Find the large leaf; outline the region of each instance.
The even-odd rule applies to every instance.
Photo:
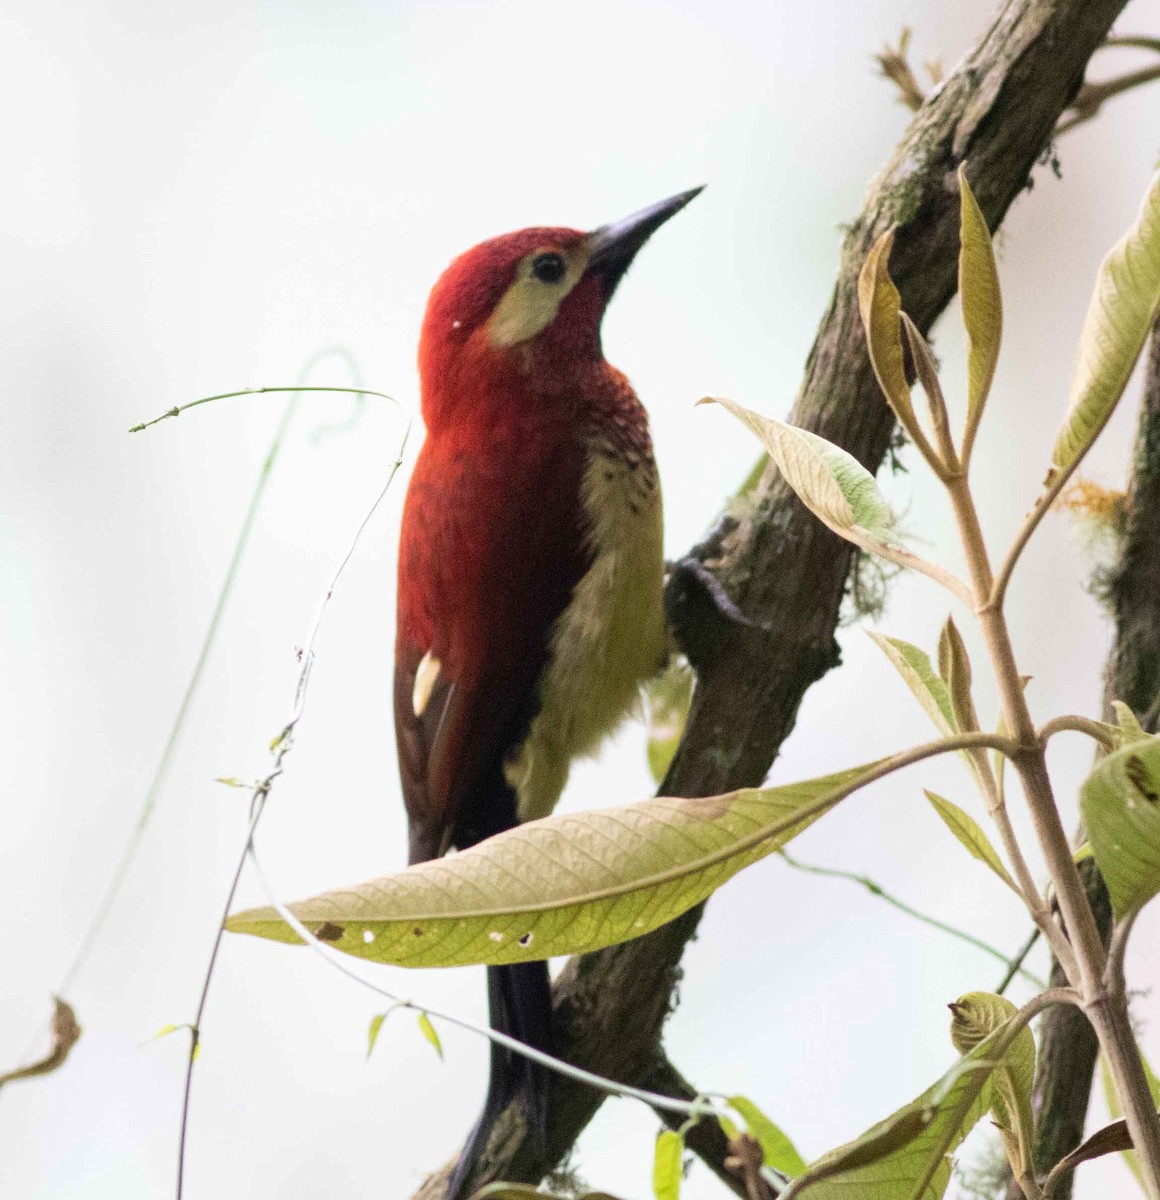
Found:
[[[941,1200],[951,1176],[950,1154],[994,1104],[993,1071],[1009,1062],[1006,1044],[1011,1037],[1005,1024],[986,1037],[945,1076],[911,1102],[849,1144],[823,1155],[782,1193],[782,1200],[797,1200],[803,1196],[819,1200]]]
[[[963,163],[958,172],[961,199],[960,226],[959,285],[963,321],[967,336],[968,360],[968,430],[977,427],[992,381],[999,353],[1002,328],[1002,310],[999,284],[990,233],[986,221],[970,187]]]
[[[1107,885],[1117,918],[1140,907],[1160,891],[1160,740],[1149,738],[1144,741],[1135,741],[1102,759],[1088,777],[1081,790],[1080,804],[1094,856]]]
[[[519,826],[465,851],[412,867],[400,873],[325,894],[288,906],[309,932],[338,949],[369,960],[419,967],[524,961],[587,951],[639,936],[669,921],[701,901],[741,869],[780,848],[855,789],[890,768],[885,760],[815,780],[700,799],[658,798],[623,807],[560,815]],[[301,940],[272,907],[235,913],[226,923],[229,930],[296,944]]]
[[[892,543],[897,540],[891,532],[894,518],[872,475],[849,453],[816,434],[756,413],[725,398],[706,398],[723,406],[759,438],[789,485],[811,512],[836,533],[847,538],[852,531],[861,531],[877,542]]]
[[[1053,462],[1056,470],[1068,469],[1085,453],[1114,410],[1160,308],[1160,174],[1153,179],[1137,221],[1113,247],[1100,266],[1078,346],[1067,417],[1054,445]]]

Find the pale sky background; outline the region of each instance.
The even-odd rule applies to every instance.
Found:
[[[449,258],[479,239],[536,222],[594,226],[699,182],[710,188],[654,239],[615,298],[604,341],[649,406],[667,500],[667,550],[677,556],[702,532],[754,459],[754,444],[723,412],[692,406],[710,392],[783,416],[833,282],[841,231],[908,119],[868,57],[905,24],[915,27],[914,57],[956,62],[987,22],[992,5],[948,0],[845,0],[821,6],[737,2],[266,3],[28,5],[3,17],[0,81],[8,171],[0,200],[5,435],[0,440],[2,902],[5,913],[0,1068],[16,1063],[37,1031],[135,818],[200,643],[243,510],[284,401],[272,396],[221,403],[131,437],[127,426],[196,397],[247,386],[293,383],[312,353],[339,343],[358,359],[366,385],[416,404],[415,343],[427,290]],[[265,773],[268,743],[288,714],[301,644],[329,574],[394,456],[401,424],[388,406],[370,402],[355,429],[311,443],[312,429],[348,417],[346,397],[306,402],[275,477],[170,782],[110,926],[70,995],[86,1032],[62,1073],[6,1089],[0,1101],[0,1192],[14,1200],[163,1197],[172,1194],[185,1037],[141,1045],[161,1026],[191,1019],[227,882],[244,837],[246,797],[211,780]],[[710,904],[667,1035],[673,1061],[702,1088],[751,1095],[811,1157],[855,1134],[922,1090],[953,1061],[944,1004],[966,990],[995,987],[1002,970],[986,956],[898,914],[849,884],[801,875],[767,860],[728,885]],[[407,1014],[391,1018],[368,1065],[366,1026],[381,1004],[300,949],[228,938],[206,1016],[189,1143],[188,1200],[404,1197],[459,1144],[483,1097],[485,1043],[446,1028],[441,1066]],[[1059,146],[1063,180],[1040,168],[1000,238],[1007,340],[976,461],[981,506],[992,546],[1000,550],[1034,496],[1066,397],[1073,347],[1099,258],[1133,219],[1160,149],[1160,89],[1124,98]],[[388,704],[400,477],[336,594],[320,640],[308,713],[259,835],[263,864],[286,900],[400,868],[406,853]],[[964,772],[951,763],[925,766],[853,798],[798,841],[802,858],[869,873],[907,901],[1013,950],[1028,925],[1004,890],[956,847],[920,796],[930,785],[981,815]],[[1014,635],[1036,715],[1095,711],[1110,627],[1084,587],[1092,563],[1081,534],[1056,517],[1033,543],[1010,594]],[[789,781],[854,764],[930,737],[923,714],[862,631],[843,631],[844,667],[811,691],[773,777]],[[609,1102],[578,1146],[584,1178],[631,1200],[648,1197],[655,1116],[637,1105]],[[640,725],[575,775],[563,803],[574,809],[648,795]],[[920,548],[957,563],[947,507],[910,454],[911,473],[886,482]],[[384,986],[482,1021],[484,972],[376,969]],[[948,602],[927,580],[898,581],[880,628],[932,648]],[[1092,458],[1089,474],[1114,485],[1124,477],[1135,389]],[[1130,966],[1140,987],[1160,983],[1160,905],[1139,921]],[[1052,751],[1069,824],[1090,748],[1074,737]],[[1111,1159],[1082,1170],[1080,1196],[1131,1195],[1124,1168]],[[961,339],[952,313],[937,332],[949,396],[962,396]],[[1120,31],[1160,33],[1160,0],[1135,0]],[[1146,1050],[1160,1062],[1155,996],[1137,1002]],[[698,1166],[685,1195],[707,1200],[726,1193]],[[1096,76],[1132,65],[1122,50],[1100,57]],[[312,382],[351,382],[337,362]],[[993,690],[980,681],[980,710],[993,713]],[[983,677],[979,639],[961,622]]]

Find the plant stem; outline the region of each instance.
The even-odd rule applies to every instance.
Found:
[[[875,896],[907,915],[919,921],[971,945],[1008,966],[1009,973],[1004,982],[1004,988],[1016,974],[1021,974],[1036,986],[1042,989],[1048,986],[1042,979],[1023,968],[1021,956],[1016,961],[1000,950],[965,930],[946,923],[913,907],[887,891],[871,878],[859,873],[804,862],[792,856],[783,849],[777,852],[788,866],[804,872],[824,877],[842,879],[858,884]]]
[[[1020,778],[1037,838],[1054,886],[1067,935],[1067,954],[1059,954],[1057,925],[1050,922],[1052,945],[1069,980],[1082,996],[1082,1005],[1106,1055],[1142,1167],[1145,1188],[1151,1200],[1160,1200],[1160,1128],[1130,1024],[1124,990],[1105,982],[1107,956],[1056,805],[1046,765],[1045,746],[1031,720],[1001,601],[1018,553],[1009,553],[999,587],[995,584],[977,513],[966,479],[958,476],[947,483],[966,557],[978,617],[995,675],[1007,726],[1019,747],[1011,761]],[[1016,544],[1020,550],[1028,538],[1026,527]],[[1042,913],[1031,913],[1039,925]],[[1021,856],[1012,861],[1019,867]]]

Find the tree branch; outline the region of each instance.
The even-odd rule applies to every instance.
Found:
[[[1104,706],[1107,719],[1114,719],[1110,701],[1123,700],[1137,714],[1147,732],[1160,732],[1160,451],[1160,321],[1153,330],[1146,369],[1142,409],[1134,449],[1134,460],[1120,529],[1117,562],[1107,578],[1107,594],[1115,622],[1115,637],[1105,673]],[[1054,1009],[1044,1017],[1034,1097],[1037,1120],[1036,1170],[1042,1177],[1082,1141],[1099,1047],[1093,1029],[1077,1009]],[[1105,944],[1110,934],[1112,915],[1107,891],[1092,858],[1081,863],[1081,875]],[[1054,1200],[1071,1200],[1073,1176],[1062,1177],[1053,1193]],[[1021,1200],[1022,1194],[1014,1184],[1008,1184],[1007,1200]],[[1052,982],[1059,978],[1058,964],[1052,963]]]
[[[979,42],[914,119],[876,181],[845,239],[838,282],[810,355],[791,421],[843,446],[873,472],[883,463],[895,426],[868,361],[857,301],[857,274],[874,239],[892,225],[899,226],[890,268],[905,308],[925,335],[956,289],[959,211],[955,171],[968,159],[972,185],[990,227],[997,228],[1081,84],[1085,67],[1127,0],[1007,0]],[[793,724],[805,690],[840,660],[834,635],[853,550],[807,513],[772,469],[759,486],[754,512],[741,519],[726,517],[691,556],[714,571],[751,623],[724,625],[707,638],[697,626],[705,605],[679,571],[666,597],[669,614],[699,675],[685,734],[661,791],[678,796],[710,795],[762,783]],[[698,908],[646,937],[569,961],[554,987],[557,1050],[570,1060],[628,1083],[647,1076],[655,1061],[661,1033],[681,973],[680,958],[701,916]],[[590,1089],[556,1077],[552,1086],[547,1147],[533,1145],[515,1105],[500,1119],[473,1181],[476,1186],[495,1179],[536,1182],[565,1156],[604,1098]],[[420,1188],[416,1200],[442,1200],[448,1177],[445,1169]]]

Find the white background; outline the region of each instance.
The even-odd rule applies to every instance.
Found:
[[[955,62],[986,24],[990,5],[936,0],[759,5],[741,2],[258,3],[25,5],[0,36],[6,179],[0,194],[1,525],[4,621],[0,624],[0,889],[4,918],[0,1068],[28,1050],[135,819],[208,621],[234,537],[283,400],[272,396],[220,403],[132,437],[126,427],[180,402],[238,387],[292,383],[311,353],[339,343],[356,355],[367,384],[416,404],[415,343],[427,289],[452,255],[486,236],[535,222],[593,226],[702,181],[710,188],[649,245],[611,307],[604,344],[649,404],[667,497],[667,550],[682,553],[750,467],[755,445],[721,410],[692,408],[708,392],[781,415],[788,409],[836,268],[841,231],[908,119],[868,57],[906,23],[916,27],[915,57]],[[215,775],[259,776],[290,705],[300,644],[332,567],[393,458],[401,426],[388,406],[370,402],[355,429],[311,443],[311,430],[349,415],[344,397],[305,403],[275,478],[167,789],[111,924],[70,994],[86,1032],[62,1073],[8,1088],[0,1099],[0,1188],[6,1198],[154,1197],[172,1194],[185,1037],[140,1045],[162,1025],[189,1020],[245,822],[245,794],[213,783]],[[801,876],[773,859],[732,881],[710,904],[667,1035],[673,1061],[702,1088],[752,1095],[810,1157],[851,1136],[921,1090],[952,1061],[944,1004],[965,990],[995,986],[998,964],[837,881]],[[486,1047],[447,1028],[441,1067],[407,1015],[391,1018],[369,1065],[363,1055],[375,1000],[299,949],[228,938],[211,998],[195,1085],[188,1198],[403,1197],[458,1144],[481,1100]],[[1003,547],[1034,495],[1066,396],[1073,346],[1099,257],[1132,220],[1156,159],[1160,90],[1129,96],[1059,145],[1063,180],[1040,168],[999,239],[1007,341],[977,458],[979,499],[993,548]],[[265,865],[286,899],[394,870],[406,857],[388,706],[400,479],[336,594],[321,640],[308,713],[259,837]],[[866,872],[913,903],[1011,950],[1027,924],[1005,892],[954,844],[920,797],[924,783],[979,811],[960,768],[931,764],[856,797],[799,840],[801,857]],[[1084,587],[1094,561],[1080,531],[1052,517],[1026,557],[1010,596],[1013,631],[1037,716],[1096,710],[1110,626]],[[843,631],[844,666],[811,691],[774,776],[782,781],[829,771],[929,737],[923,715],[862,631]],[[648,1195],[655,1118],[637,1105],[608,1103],[579,1144],[588,1182],[636,1200]],[[640,726],[628,727],[598,763],[576,770],[564,803],[575,809],[647,796]],[[957,563],[947,510],[911,454],[911,474],[885,481],[919,547]],[[380,968],[385,986],[482,1020],[482,970],[409,973]],[[896,583],[882,628],[932,648],[948,602],[927,580]],[[1094,455],[1089,474],[1114,485],[1124,479],[1136,389]],[[1141,987],[1160,978],[1160,906],[1140,921],[1130,966]],[[1069,823],[1090,748],[1072,736],[1051,753]],[[962,395],[961,339],[952,313],[937,332],[949,396]],[[1130,1194],[1123,1167],[1111,1160],[1084,1170],[1081,1196]],[[1160,1],[1136,0],[1121,30],[1160,33]],[[1146,1048],[1160,1061],[1154,997],[1137,1002]],[[694,1199],[724,1194],[699,1167],[686,1188]],[[1132,54],[1102,55],[1096,76],[1134,64]],[[313,381],[350,383],[337,361]],[[980,710],[993,713],[993,691],[980,681]]]

